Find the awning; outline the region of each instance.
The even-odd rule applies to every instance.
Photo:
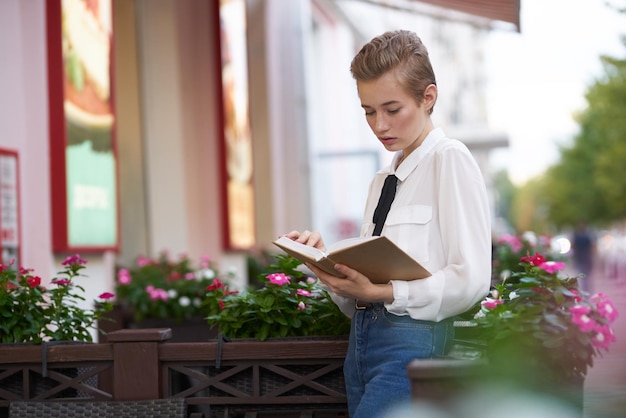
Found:
[[[469,14],[494,20],[502,21],[514,24],[519,32],[520,30],[520,6],[521,0],[414,0],[421,2],[431,4],[440,7],[455,10]]]

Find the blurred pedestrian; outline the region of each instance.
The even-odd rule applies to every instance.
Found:
[[[595,244],[595,240],[593,234],[585,223],[580,223],[575,230],[573,235],[572,244],[574,266],[579,274],[582,274],[579,280],[579,285],[582,290],[589,292],[591,289],[591,276],[593,267]]]

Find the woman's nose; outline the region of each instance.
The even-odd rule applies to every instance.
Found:
[[[383,132],[387,130],[388,128],[388,122],[386,116],[380,113],[377,113],[374,125],[376,131],[379,132]]]

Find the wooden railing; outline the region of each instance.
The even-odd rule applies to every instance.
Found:
[[[346,403],[342,367],[347,345],[346,338],[253,341],[238,340],[234,342],[215,341],[187,343],[167,343],[172,334],[170,329],[125,329],[109,333],[106,343],[88,344],[12,345],[0,346],[0,417],[14,401],[86,401],[111,400],[118,401],[169,398],[185,398],[190,410],[225,416],[234,416],[252,411],[300,414],[304,411],[315,412],[316,416],[346,416]]]

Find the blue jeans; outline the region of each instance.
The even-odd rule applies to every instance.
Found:
[[[413,359],[438,357],[445,354],[454,336],[453,321],[436,322],[415,320],[408,316],[399,316],[389,313],[382,304],[376,304],[364,310],[357,310],[353,316],[352,320],[348,350],[344,365],[344,372],[349,413],[350,418],[383,418],[386,411],[411,399],[411,383],[407,376],[407,366]]]

